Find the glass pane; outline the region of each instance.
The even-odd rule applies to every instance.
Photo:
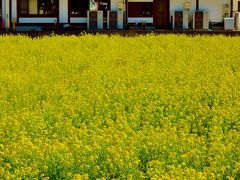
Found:
[[[38,14],[38,1],[36,0],[29,0],[29,14]]]
[[[87,16],[87,12],[89,9],[89,0],[70,0],[70,4],[69,11],[70,11],[69,13],[73,15],[83,16]]]
[[[131,17],[152,17],[152,10],[153,6],[152,2],[129,2],[128,5],[128,16]]]
[[[38,12],[39,14],[52,15],[57,15],[58,13],[58,1],[56,0],[39,0],[38,3]]]

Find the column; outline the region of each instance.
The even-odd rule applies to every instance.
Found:
[[[68,23],[68,0],[59,0],[59,23]]]

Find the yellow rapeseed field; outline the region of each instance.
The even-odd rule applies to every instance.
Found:
[[[129,37],[98,35],[94,36],[85,34],[78,36],[48,36],[34,39],[24,36],[0,36],[0,179],[130,179],[209,179],[240,179],[240,37],[212,36],[158,35],[151,34],[144,36]]]

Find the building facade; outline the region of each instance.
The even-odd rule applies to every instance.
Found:
[[[187,11],[187,22],[190,28],[191,27],[195,18],[195,12],[200,11],[207,12],[207,18],[209,22],[223,22],[223,18],[232,16],[233,12],[239,10],[240,1],[234,0],[0,0],[0,15],[2,18],[2,27],[7,28],[11,28],[14,22],[19,26],[23,25],[60,24],[64,25],[79,24],[85,24],[89,23],[89,17],[88,11],[102,11],[103,20],[108,18],[108,11],[120,11],[124,12],[123,23],[126,24],[134,24],[143,23],[150,24],[158,29],[165,29],[174,27],[174,20],[176,20],[176,11]]]

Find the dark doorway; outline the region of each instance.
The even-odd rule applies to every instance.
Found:
[[[162,29],[167,29],[169,25],[169,0],[153,0],[153,18],[154,24],[157,29],[161,28]]]

